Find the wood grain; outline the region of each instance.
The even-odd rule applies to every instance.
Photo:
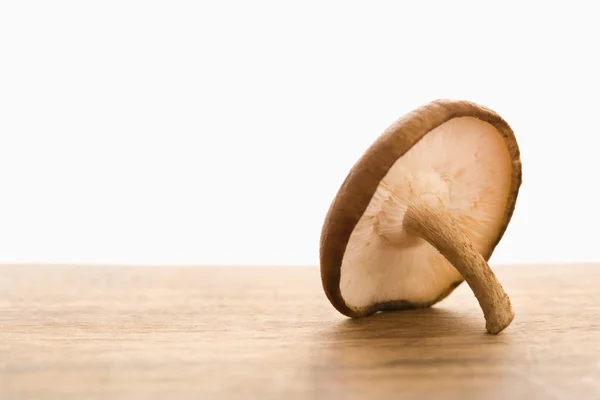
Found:
[[[485,324],[476,299],[465,284],[432,309],[378,314],[359,320],[349,320],[334,309],[324,296],[317,267],[235,267],[213,268],[14,266],[0,267],[0,399],[318,399],[395,398],[412,399],[600,399],[600,266],[565,265],[541,267],[495,267],[495,271],[511,298],[516,315],[513,323],[498,336],[485,334]]]

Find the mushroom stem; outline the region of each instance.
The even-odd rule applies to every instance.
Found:
[[[403,221],[403,226],[406,231],[425,240],[435,247],[461,274],[472,290],[480,305],[486,320],[486,328],[489,333],[494,334],[500,333],[512,322],[514,315],[509,298],[483,256],[476,250],[471,242],[441,203],[437,206],[432,205],[428,202],[422,201],[408,206]]]

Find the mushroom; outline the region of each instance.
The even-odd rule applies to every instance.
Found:
[[[511,127],[496,112],[472,102],[448,100],[436,100],[417,109],[394,122],[366,151],[351,169],[332,202],[322,227],[320,246],[320,263],[323,288],[329,300],[338,311],[351,318],[360,318],[382,311],[429,307],[444,299],[466,279],[485,316],[487,332],[494,334],[501,332],[512,322],[514,315],[509,298],[487,262],[504,234],[512,216],[521,183],[521,165],[519,148]]]

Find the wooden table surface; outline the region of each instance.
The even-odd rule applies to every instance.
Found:
[[[501,267],[495,269],[514,305],[516,317],[512,325],[497,337],[485,333],[483,316],[466,284],[433,309],[382,314],[354,321],[342,316],[327,302],[320,285],[317,267],[146,267],[0,266],[0,399],[353,399],[357,398],[484,399],[600,399],[600,265]]]

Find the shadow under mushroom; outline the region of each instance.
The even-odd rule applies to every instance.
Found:
[[[381,340],[392,339],[400,345],[432,338],[482,336],[482,329],[476,317],[472,313],[462,314],[435,307],[410,310],[380,312],[365,318],[353,319],[347,319],[330,329],[326,334],[331,344],[338,342],[355,342],[368,341],[372,345],[374,340]]]
[[[495,358],[504,357],[496,352],[511,339],[484,334],[477,315],[472,313],[459,313],[436,307],[432,308],[378,313],[368,317],[357,319],[347,319],[319,333],[314,339],[312,354],[318,358],[317,366],[328,371],[342,370],[383,369],[400,367],[421,368],[438,368],[442,366],[463,365],[485,363],[487,358],[493,353]]]
[[[472,312],[461,313],[437,307],[432,308],[379,313],[359,319],[347,319],[314,334],[308,354],[309,360],[310,389],[316,392],[328,391],[325,395],[340,396],[350,398],[358,393],[374,395],[380,390],[393,390],[400,394],[406,389],[407,382],[415,383],[424,391],[435,382],[439,374],[469,376],[484,378],[491,369],[485,367],[492,361],[496,365],[509,365],[511,356],[510,347],[511,337],[507,335],[484,335],[478,315]]]

